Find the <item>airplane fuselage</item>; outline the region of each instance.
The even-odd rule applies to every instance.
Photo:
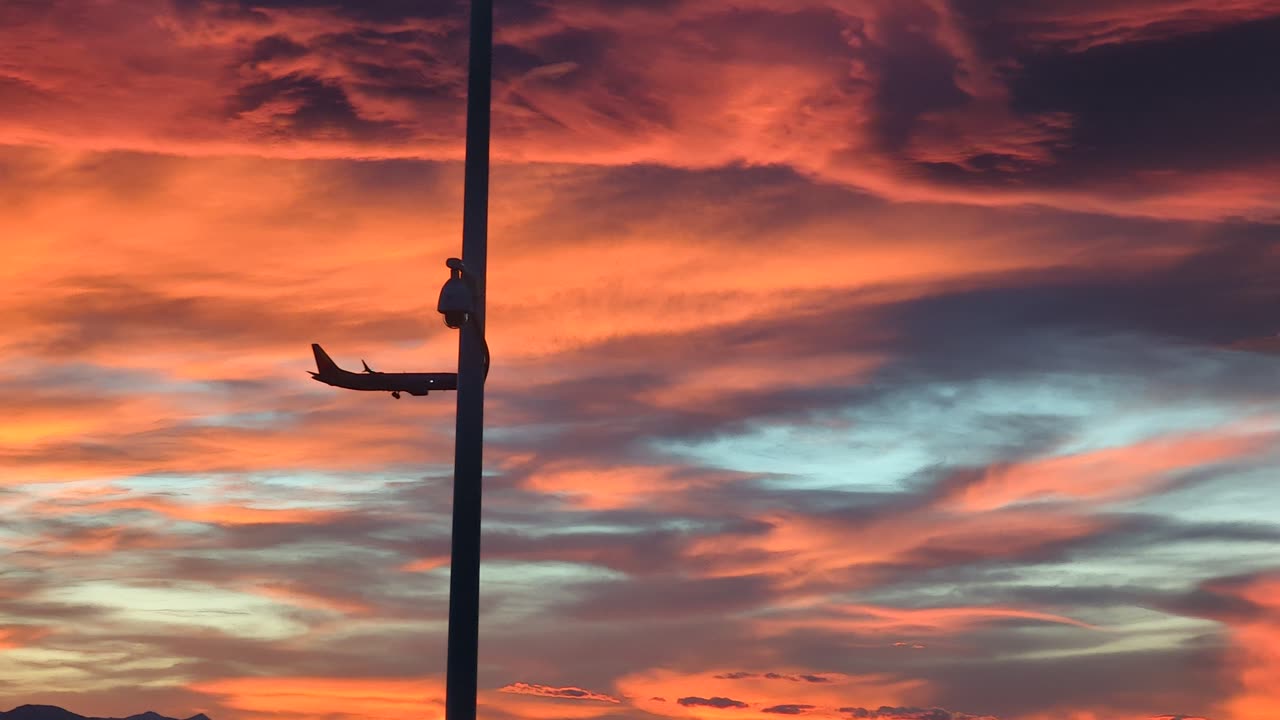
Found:
[[[457,373],[386,373],[369,370],[366,365],[366,371],[362,373],[350,372],[335,365],[318,345],[313,345],[317,363],[317,372],[310,373],[314,380],[331,386],[360,391],[388,392],[398,399],[403,392],[414,396],[427,396],[430,391],[457,390]]]
[[[358,373],[342,370],[337,373],[313,374],[313,380],[337,387],[363,391],[401,392],[416,396],[424,396],[433,390],[456,390],[457,376],[453,373]]]

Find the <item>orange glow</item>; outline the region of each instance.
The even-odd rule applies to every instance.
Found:
[[[241,712],[241,720],[267,720],[271,718],[294,720],[403,720],[406,716],[438,720],[443,718],[443,683],[437,679],[262,677],[250,677],[201,681],[189,685],[192,690],[217,697],[222,704]]]
[[[373,611],[373,607],[366,603],[335,598],[276,583],[262,582],[244,588],[249,592],[288,604],[311,609],[315,609],[352,615],[368,615]]]
[[[368,468],[409,462],[439,455],[451,440],[438,434],[426,435],[411,425],[388,421],[381,425],[371,422],[350,426],[340,419],[314,418],[308,426],[262,428],[174,426],[163,432],[130,431],[113,427],[85,437],[65,448],[58,443],[47,448],[39,446],[28,453],[0,458],[7,469],[9,482],[52,482],[79,479],[124,477],[152,473],[226,473],[268,469],[294,469],[335,470]],[[241,524],[266,520],[266,515],[226,508],[183,509],[181,504],[170,506],[159,503],[146,508],[187,514],[189,520],[210,521],[222,516],[227,522]],[[440,405],[428,410],[441,411]]]
[[[480,715],[484,717],[486,708],[493,708],[514,717],[530,720],[552,720],[565,719],[582,720],[611,715],[619,711],[620,700],[611,696],[574,687],[558,688],[526,683],[514,683],[492,691],[482,691],[479,701],[481,706]]]
[[[1233,596],[1249,604],[1252,611],[1226,619],[1232,642],[1229,667],[1239,688],[1223,705],[1224,720],[1270,720],[1280,716],[1280,577],[1273,574],[1257,577],[1236,588],[1222,588],[1218,591],[1229,597]]]
[[[256,508],[230,504],[210,504],[206,505],[174,502],[154,497],[148,497],[102,503],[90,509],[98,511],[127,510],[147,510],[177,520],[229,526],[280,523],[305,523],[329,521],[341,514],[336,512],[299,509],[272,509]]]
[[[824,683],[791,679],[807,673],[802,672],[764,671],[743,674],[740,669],[686,674],[664,669],[657,669],[625,676],[617,681],[618,690],[638,709],[660,717],[685,718],[743,718],[749,720],[777,720],[779,714],[763,712],[767,708],[792,704],[813,706],[805,712],[805,717],[832,718],[848,718],[838,710],[848,706],[876,708],[885,705],[894,706],[907,704],[907,698],[919,698],[926,695],[923,683],[884,675],[853,676],[823,673]],[[725,699],[739,704],[719,708],[698,700]],[[679,703],[682,698],[694,698],[683,704]]]
[[[699,485],[711,485],[732,480],[731,474],[706,473],[687,478],[681,476],[681,467],[671,466],[581,467],[573,464],[561,463],[543,468],[531,475],[526,484],[529,489],[544,493],[559,494],[578,507],[594,510],[615,510],[646,503],[652,503],[660,506],[678,503],[680,494]]]
[[[70,537],[48,538],[39,538],[18,544],[20,548],[58,555],[104,555],[123,550],[136,549],[158,549],[178,547],[182,540],[130,533],[127,528],[117,527],[85,528]]]
[[[730,393],[804,388],[817,384],[856,383],[867,378],[888,359],[870,355],[853,356],[841,361],[830,356],[809,359],[801,358],[783,365],[771,357],[754,358],[748,355],[710,357],[705,364],[676,377],[672,383],[647,396],[646,400],[657,407],[680,408],[696,404],[713,410]]]
[[[161,496],[143,496],[101,500],[94,500],[95,495],[89,495],[89,502],[71,502],[75,498],[64,496],[27,506],[29,511],[50,516],[75,515],[88,515],[109,512],[138,510],[150,512],[172,520],[227,526],[273,524],[316,523],[328,521],[341,517],[342,512],[292,508],[260,508],[230,503],[207,503],[177,502]],[[118,490],[103,490],[100,496],[118,496],[124,493]]]
[[[817,616],[763,618],[757,621],[757,626],[767,632],[776,632],[805,627],[818,628],[835,632],[875,633],[890,636],[909,634],[949,635],[976,625],[1010,619],[1031,620],[1047,623],[1068,625],[1091,630],[1099,630],[1095,626],[1061,615],[1015,608],[993,607],[953,607],[918,609],[906,609],[878,606],[844,604],[832,606],[820,606],[821,614]]]
[[[124,431],[141,432],[154,425],[155,417],[165,417],[187,419],[193,417],[191,410],[159,397],[136,394],[108,396],[97,396],[87,393],[81,395],[38,387],[27,386],[6,391],[5,413],[0,419],[0,444],[12,453],[28,452],[34,454],[51,444]],[[0,482],[4,484],[39,479],[6,474]],[[12,338],[17,334],[0,330],[0,344],[7,337]]]
[[[1195,435],[1154,438],[1134,445],[1040,459],[987,471],[977,482],[964,486],[950,502],[967,511],[976,512],[994,509],[1018,502],[1043,498],[1089,500],[1138,496],[1169,480],[1173,473],[1242,457],[1266,447],[1275,440],[1273,435]]]
[[[960,202],[997,206],[1035,203],[1133,213],[1138,202],[1110,197],[1105,188],[1060,192],[1028,190],[1015,185],[980,188],[922,183],[910,163],[935,161],[944,142],[971,157],[993,154],[1043,162],[1044,146],[1064,141],[1059,114],[1014,113],[997,65],[973,50],[946,6],[932,3],[941,19],[923,27],[919,42],[938,44],[957,60],[956,76],[972,102],[921,115],[917,132],[928,139],[909,146],[904,158],[885,151],[876,141],[876,72],[860,40],[889,44],[894,6],[869,0],[842,0],[835,5],[847,31],[846,48],[811,47],[741,30],[741,37],[702,36],[692,29],[708,10],[697,4],[669,13],[601,13],[573,5],[574,17],[508,30],[506,42],[534,44],[561,23],[616,36],[610,60],[630,70],[647,98],[662,98],[657,117],[630,98],[555,81],[580,69],[575,62],[553,60],[500,83],[495,92],[496,159],[513,163],[579,163],[602,166],[654,163],[686,168],[714,168],[736,163],[787,165],[824,180],[863,188],[900,202]],[[462,107],[454,93],[414,100],[372,90],[350,66],[356,62],[412,63],[413,58],[395,44],[381,43],[379,53],[328,48],[316,39],[359,24],[319,12],[270,13],[265,24],[225,16],[181,18],[156,0],[125,10],[111,6],[87,11],[83,21],[103,30],[76,43],[56,43],[56,25],[14,26],[19,38],[44,40],[42,57],[0,55],[6,67],[18,68],[13,90],[22,111],[0,117],[0,139],[9,144],[57,147],[96,151],[121,149],[199,157],[259,155],[277,158],[408,158],[455,161],[461,157]],[[1110,3],[1005,10],[999,16],[1035,27],[1028,40],[1081,49],[1123,41],[1142,41],[1268,17],[1277,11],[1273,0],[1176,0],[1166,3],[1117,0]],[[400,135],[361,137],[354,132],[292,133],[277,118],[299,109],[298,101],[282,95],[228,117],[226,99],[237,87],[292,74],[325,78],[339,87],[358,118],[395,125]],[[1212,206],[1196,200],[1196,187],[1171,188],[1158,200],[1162,211],[1187,217],[1264,216],[1271,203],[1263,193]],[[242,48],[273,34],[283,34],[316,48],[310,54],[243,64]],[[407,19],[393,26],[433,35],[446,33],[454,21]],[[170,72],[150,74],[146,83],[115,83],[162,57]],[[456,66],[440,63],[435,81],[449,87],[460,83]],[[829,7],[819,3],[783,3],[773,0],[752,7],[790,10]],[[1258,185],[1275,183],[1274,171],[1254,171]],[[717,54],[704,51],[710,42],[723,46]]]
[[[1186,715],[1165,715],[1153,716],[1146,714],[1120,713],[1103,710],[1086,710],[1065,709],[1047,713],[1036,713],[1020,716],[1016,720],[1222,720],[1218,718],[1212,719]]]
[[[943,550],[952,555],[963,553],[985,558],[1011,557],[1035,548],[1091,535],[1106,525],[1101,519],[1071,514],[1009,510],[990,513],[953,515],[927,508],[881,519],[855,523],[795,515],[776,515],[759,518],[771,527],[762,537],[713,537],[694,542],[687,551],[690,557],[709,563],[710,573],[720,576],[763,573],[780,576],[787,587],[800,587],[809,582],[839,580],[853,588],[872,581],[867,569],[878,564],[907,562],[930,550]]]
[[[400,570],[406,572],[426,572],[448,566],[450,562],[450,557],[446,555],[442,555],[424,558],[407,563],[401,566]]]
[[[31,626],[0,626],[0,651],[34,645],[41,639],[49,635],[51,630],[47,628]]]
[[[118,327],[109,340],[61,350],[106,366],[160,370],[176,378],[196,380],[242,376],[300,376],[309,365],[306,345],[319,339],[333,352],[369,352],[407,337],[428,344],[412,352],[378,350],[375,366],[415,369],[419,363],[448,365],[447,334],[430,316],[433,312],[415,284],[385,282],[388,268],[407,265],[430,267],[452,251],[457,228],[451,206],[456,190],[443,184],[425,208],[398,199],[359,193],[309,197],[304,189],[338,184],[342,169],[295,162],[219,158],[194,162],[123,155],[98,172],[134,174],[147,185],[147,196],[122,198],[108,193],[76,191],[94,156],[64,151],[32,151],[30,162],[43,173],[48,195],[0,216],[0,236],[25,238],[22,254],[0,271],[11,292],[0,303],[0,317],[11,317],[0,336],[0,348],[65,344],[66,322],[87,309]],[[877,209],[852,236],[847,218],[814,219],[770,242],[768,263],[759,254],[732,251],[748,230],[729,212],[693,237],[682,214],[706,211],[694,206],[629,227],[609,245],[577,240],[573,220],[555,207],[557,192],[581,192],[565,180],[544,188],[544,170],[509,168],[502,177],[522,204],[495,207],[494,226],[514,226],[495,238],[495,251],[503,254],[490,282],[505,289],[495,300],[491,345],[509,362],[625,335],[683,332],[792,310],[820,289],[833,295],[858,290],[917,287],[1000,272],[1086,263],[1074,250],[994,234],[980,223],[949,221],[949,235],[941,240],[934,231],[936,211]],[[100,253],[89,266],[77,251],[87,235],[97,238]],[[298,209],[287,225],[278,225],[273,208],[290,205]],[[534,229],[518,223],[523,216],[554,211]],[[546,272],[546,267],[583,267],[571,276]],[[164,251],[173,237],[184,238],[180,255]],[[129,227],[129,233],[100,233],[104,226]],[[22,299],[39,294],[40,308],[28,307]],[[566,238],[554,245],[539,241],[543,234]],[[240,339],[229,344],[217,338],[229,334]],[[173,312],[188,326],[173,324]]]

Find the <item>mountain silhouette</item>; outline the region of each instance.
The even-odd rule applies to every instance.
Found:
[[[104,718],[83,716],[56,706],[27,704],[15,708],[7,712],[0,712],[0,720],[178,720],[157,713],[153,711],[148,711],[125,718]],[[201,712],[185,720],[211,720],[205,715]]]

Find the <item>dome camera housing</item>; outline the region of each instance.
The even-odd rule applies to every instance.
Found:
[[[474,310],[474,301],[471,290],[467,282],[455,271],[453,275],[444,285],[441,291],[437,308],[440,313],[444,315],[446,326],[458,330],[468,322],[470,315]]]

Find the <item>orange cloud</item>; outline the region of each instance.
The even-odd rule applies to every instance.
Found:
[[[697,404],[713,411],[730,392],[761,392],[805,388],[818,384],[859,383],[867,378],[888,359],[868,353],[837,358],[830,355],[818,358],[802,358],[783,364],[770,354],[753,355],[743,353],[709,357],[673,376],[670,384],[647,396],[646,400],[657,407],[679,408]]]
[[[283,583],[259,582],[244,588],[248,592],[299,607],[335,612],[350,615],[369,615],[373,610],[373,606],[363,602],[341,599],[309,591]]]
[[[0,626],[0,651],[16,648],[31,646],[51,633],[50,628],[22,625]]]
[[[426,572],[448,566],[451,561],[450,556],[444,555],[438,555],[419,559],[402,565],[399,569],[405,572]]]
[[[681,504],[683,495],[689,491],[701,487],[712,487],[740,479],[736,474],[728,472],[690,472],[688,468],[677,466],[585,466],[580,463],[560,462],[545,465],[530,474],[523,485],[532,491],[562,496],[571,504],[588,510],[614,510],[643,505],[658,507],[675,507]]]
[[[164,549],[182,546],[182,541],[175,538],[152,535],[144,532],[139,532],[127,527],[87,527],[63,534],[56,538],[42,537],[28,540],[17,544],[19,548],[44,554],[88,556],[93,555],[106,555],[125,550],[154,549]]]
[[[401,720],[408,716],[439,720],[444,717],[443,682],[433,678],[412,678],[402,679],[380,678],[245,677],[199,681],[189,685],[192,690],[215,697],[220,704],[239,713],[240,720]]]
[[[1035,113],[1016,108],[1005,86],[1007,58],[990,59],[965,32],[968,18],[937,0],[906,3],[759,0],[727,10],[721,3],[688,2],[659,13],[638,8],[610,14],[584,4],[551,7],[540,19],[504,26],[498,40],[543,61],[500,75],[495,92],[495,154],[500,161],[620,166],[653,163],[691,169],[738,164],[777,165],[901,201],[958,202],[987,206],[1031,204],[1183,217],[1268,216],[1278,181],[1273,168],[1244,170],[1255,186],[1233,182],[1234,194],[1210,190],[1209,173],[1191,173],[1191,182],[1151,187],[1144,197],[1119,198],[1102,188],[1024,188],[1019,168],[1051,164],[1051,148],[1065,144],[1073,119],[1061,112]],[[176,12],[173,6],[154,0],[128,8],[55,9],[46,13],[13,13],[5,29],[28,44],[6,41],[0,47],[40,46],[48,52],[0,54],[0,66],[17,69],[4,94],[13,110],[0,115],[0,137],[10,144],[49,145],[95,151],[123,149],[207,157],[257,155],[285,158],[406,158],[458,160],[463,132],[460,65],[443,39],[463,22],[461,16],[375,20],[319,10],[260,9],[238,17],[209,3]],[[1081,48],[1117,40],[1140,40],[1269,17],[1278,11],[1273,0],[1219,0],[1211,5],[1181,0],[1171,3],[1097,3],[1056,11],[1041,4],[1000,12],[1001,18],[1030,28],[1031,40]],[[938,49],[948,61],[940,69],[966,102],[944,103],[913,116],[904,147],[883,147],[884,95],[886,48],[902,50],[903,33],[921,48]],[[958,168],[993,157],[1011,162],[1010,181],[978,187],[922,181],[921,165],[957,161]],[[610,53],[589,63],[569,50],[547,51],[566,30],[610,39]],[[399,42],[356,41],[362,32],[399,32]],[[85,35],[71,19],[73,14],[101,31]],[[146,82],[116,83],[119,77],[145,77]]]
[[[153,473],[193,473],[280,469],[357,469],[401,464],[445,455],[452,442],[451,436],[424,433],[407,423],[378,425],[375,421],[353,426],[338,418],[314,417],[295,426],[263,428],[177,424],[157,430],[133,432],[113,429],[51,443],[44,443],[0,456],[0,466],[10,470],[10,477],[26,482],[55,482],[78,479],[123,477]],[[194,521],[236,524],[284,520],[285,513],[222,506],[186,507],[181,504],[152,503],[139,507]],[[448,412],[447,407],[435,406],[432,412]],[[294,518],[308,517],[304,512]]]
[[[176,502],[159,497],[151,496],[107,501],[79,507],[74,510],[80,513],[96,513],[123,510],[145,510],[176,520],[226,526],[245,525],[323,522],[342,516],[339,512],[292,508],[259,508],[229,503],[206,504]]]
[[[46,150],[20,153],[37,185],[19,192],[18,207],[0,219],[0,235],[23,239],[24,254],[0,272],[12,291],[0,300],[0,347],[10,353],[42,355],[44,363],[70,355],[105,366],[163,373],[165,381],[301,377],[310,364],[307,345],[320,340],[343,363],[363,354],[378,369],[448,368],[450,338],[418,284],[386,281],[400,267],[440,268],[443,258],[457,252],[458,190],[429,173],[398,193],[376,194],[343,176],[351,168],[296,162],[222,158],[199,161],[127,155],[102,160],[91,154]],[[616,197],[601,205],[581,196],[602,171],[559,168],[507,168],[494,205],[494,251],[491,346],[505,362],[495,370],[495,382],[514,362],[621,336],[683,332],[794,310],[820,288],[827,293],[875,290],[880,302],[893,287],[917,287],[1012,270],[1081,263],[1074,249],[994,234],[986,223],[945,218],[950,230],[945,242],[934,232],[945,212],[884,208],[806,220],[758,239],[769,246],[769,259],[737,249],[745,233],[760,235],[760,228],[745,226],[735,206],[710,210],[690,200],[615,228],[606,207],[642,198]],[[745,358],[721,358],[726,379],[735,384],[786,380]],[[853,357],[845,368],[800,368],[820,373],[859,373],[878,358]],[[596,214],[613,242],[603,246],[581,232]],[[123,196],[101,189],[115,182],[113,173],[128,176],[140,188]],[[180,406],[163,414],[199,412],[208,399],[179,397]],[[102,255],[90,264],[78,253],[86,235],[93,236]],[[705,389],[708,377],[677,377],[674,385]],[[154,418],[161,412],[139,408],[136,416]],[[105,227],[129,227],[129,232],[102,232]],[[639,177],[637,192],[652,191]],[[547,271],[575,266],[573,273]]]
[[[931,558],[931,552],[944,553],[948,565],[967,557],[977,560],[1016,557],[1054,544],[1087,537],[1108,527],[1107,520],[1082,515],[1033,511],[1009,510],[980,514],[951,514],[927,508],[852,522],[842,518],[781,514],[758,518],[770,527],[763,535],[714,537],[696,540],[684,551],[691,561],[704,564],[708,572],[717,576],[763,573],[777,577],[782,586],[797,589],[813,584],[836,584],[847,589],[872,582],[878,567],[903,564],[927,566],[945,561]]]
[[[1223,720],[1269,720],[1280,715],[1280,575],[1267,574],[1236,583],[1210,583],[1207,589],[1242,606],[1240,611],[1226,614],[1222,619],[1226,622],[1231,643],[1227,668],[1238,689],[1222,703]]]
[[[913,609],[851,604],[826,605],[792,616],[784,614],[773,617],[763,617],[756,621],[756,626],[769,633],[809,627],[838,632],[876,633],[888,636],[915,635],[948,635],[977,625],[1008,620],[1030,620],[1047,623],[1068,625],[1091,630],[1099,630],[1093,625],[1060,615],[1016,608],[996,607],[952,607]]]
[[[1127,446],[1040,458],[1007,466],[988,469],[976,481],[963,485],[947,500],[947,504],[969,512],[987,511],[1023,501],[1045,499],[1098,500],[1139,496],[1169,482],[1176,474],[1218,463],[1242,458],[1267,447],[1273,442],[1273,435],[1253,433],[1244,434],[1213,433],[1159,437]]]
[[[24,393],[16,388],[7,395],[6,413],[0,420],[0,443],[11,451],[38,446],[43,443],[82,436],[110,429],[119,429],[122,423],[130,423],[140,430],[146,425],[138,419],[173,413],[178,409],[161,398],[134,395],[109,397],[77,396],[67,393],[52,393],[46,392]]]

